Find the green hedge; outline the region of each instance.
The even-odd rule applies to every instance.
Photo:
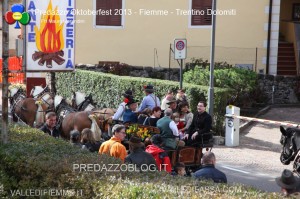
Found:
[[[0,198],[21,198],[20,194],[30,190],[36,191],[41,190],[47,190],[46,194],[36,198],[54,198],[49,196],[49,190],[74,190],[73,194],[61,196],[56,194],[56,198],[69,198],[65,196],[76,196],[70,198],[199,198],[200,194],[202,198],[242,198],[265,197],[278,198],[278,195],[274,194],[261,193],[252,188],[246,187],[239,185],[233,186],[212,184],[211,182],[199,181],[189,178],[174,177],[164,172],[151,172],[145,173],[119,171],[121,172],[96,172],[92,171],[88,172],[83,172],[73,171],[73,164],[114,164],[120,162],[113,158],[88,152],[71,145],[65,141],[51,137],[36,129],[25,127],[14,126],[9,129],[9,143],[4,145],[0,145],[0,186],[4,188],[0,192]],[[16,194],[13,197],[12,193]]]
[[[104,107],[117,108],[123,98],[122,93],[128,89],[132,89],[137,99],[141,101],[144,96],[143,86],[152,83],[156,89],[155,93],[161,100],[169,89],[175,92],[179,89],[179,83],[173,81],[152,79],[148,78],[143,78],[123,76],[119,76],[98,72],[80,70],[76,70],[76,72],[60,73],[56,73],[56,82],[57,94],[64,96],[66,98],[70,98],[72,95],[72,91],[79,91],[87,94],[91,94],[98,107]],[[230,98],[232,90],[228,89],[214,88],[214,131],[220,135],[224,135],[224,116],[227,103]],[[183,87],[185,88],[188,99],[189,99],[191,108],[193,112],[195,112],[198,101],[203,100],[207,100],[208,92],[208,86],[200,86],[187,83],[183,83]]]
[[[214,70],[214,86],[219,87],[225,88],[229,88],[233,90],[231,104],[239,106],[244,106],[243,102],[253,102],[259,100],[256,98],[262,96],[255,96],[254,91],[259,91],[257,82],[258,78],[257,74],[253,71],[244,69],[236,68],[219,68]],[[210,73],[209,68],[201,68],[200,66],[196,66],[195,68],[184,73],[184,81],[188,83],[192,83],[198,85],[205,85],[209,84],[210,78]]]

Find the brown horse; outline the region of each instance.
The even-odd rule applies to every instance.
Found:
[[[101,130],[99,129],[99,125],[101,125],[101,121],[97,118],[96,120],[95,117],[96,117],[94,113],[90,111],[82,111],[76,112],[76,110],[68,104],[66,102],[61,96],[55,96],[55,109],[59,119],[58,120],[58,125],[60,129],[61,133],[61,136],[66,139],[70,139],[70,132],[74,129],[76,129],[81,132],[84,128],[92,128],[94,123],[94,125],[96,129],[92,129],[94,135],[93,135],[96,141],[100,141],[101,139]]]
[[[115,110],[110,108],[102,108],[104,109],[95,108],[95,104],[92,99],[91,95],[87,96],[83,93],[79,92],[73,92],[72,101],[72,107],[78,110],[79,111],[89,111],[90,114],[91,112],[97,116],[99,120],[100,124],[100,127],[103,132],[107,132],[111,137],[111,133],[110,131],[111,129],[112,119],[111,119],[115,112]]]
[[[37,104],[36,106],[36,101],[32,98],[26,98],[25,91],[19,88],[11,88],[13,89],[9,89],[9,100],[11,107],[11,112],[13,117],[13,121],[17,122],[20,121],[32,127],[33,127],[35,121],[38,108]]]

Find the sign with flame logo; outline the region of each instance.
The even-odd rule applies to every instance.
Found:
[[[29,0],[27,3],[27,12],[31,15],[31,20],[26,29],[26,55],[27,71],[74,71],[74,40],[75,28],[73,11],[75,8],[75,0],[69,0],[65,1],[57,0]]]

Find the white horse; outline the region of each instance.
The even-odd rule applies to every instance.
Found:
[[[40,86],[34,86],[31,91],[30,94],[35,100],[40,99],[43,103],[43,107],[44,111],[53,111],[53,108],[54,100],[51,94],[47,90],[48,87],[47,86],[44,88]]]

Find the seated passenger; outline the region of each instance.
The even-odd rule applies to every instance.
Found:
[[[136,111],[138,105],[136,100],[134,99],[129,99],[129,100],[126,105],[128,108],[127,107],[123,115],[123,119],[124,123],[137,123],[138,119],[138,115]]]
[[[212,128],[212,117],[205,111],[206,107],[206,103],[202,101],[200,101],[197,106],[197,112],[195,112],[193,117],[192,122],[186,134],[185,133],[185,138],[187,141],[187,145],[191,146],[195,146],[198,144],[202,144],[202,137],[203,135],[203,140],[204,142],[209,140],[212,136],[211,134],[208,134]]]
[[[160,130],[160,134],[164,142],[164,147],[170,149],[176,149],[178,145],[179,146],[183,146],[186,144],[182,141],[181,141],[178,139],[179,135],[178,129],[174,121],[172,119],[171,121],[172,111],[169,107],[165,111],[165,116],[157,121],[157,126]]]
[[[156,106],[158,107],[155,107],[153,108],[151,116],[146,119],[143,124],[145,125],[152,126],[156,127],[157,126],[157,122],[160,118],[162,112],[160,107]]]
[[[125,111],[127,102],[128,100],[133,98],[133,92],[131,90],[127,90],[126,92],[122,94],[124,97],[124,101],[121,103],[120,104],[116,112],[113,116],[112,119],[115,120],[119,120],[123,121],[123,115]]]

